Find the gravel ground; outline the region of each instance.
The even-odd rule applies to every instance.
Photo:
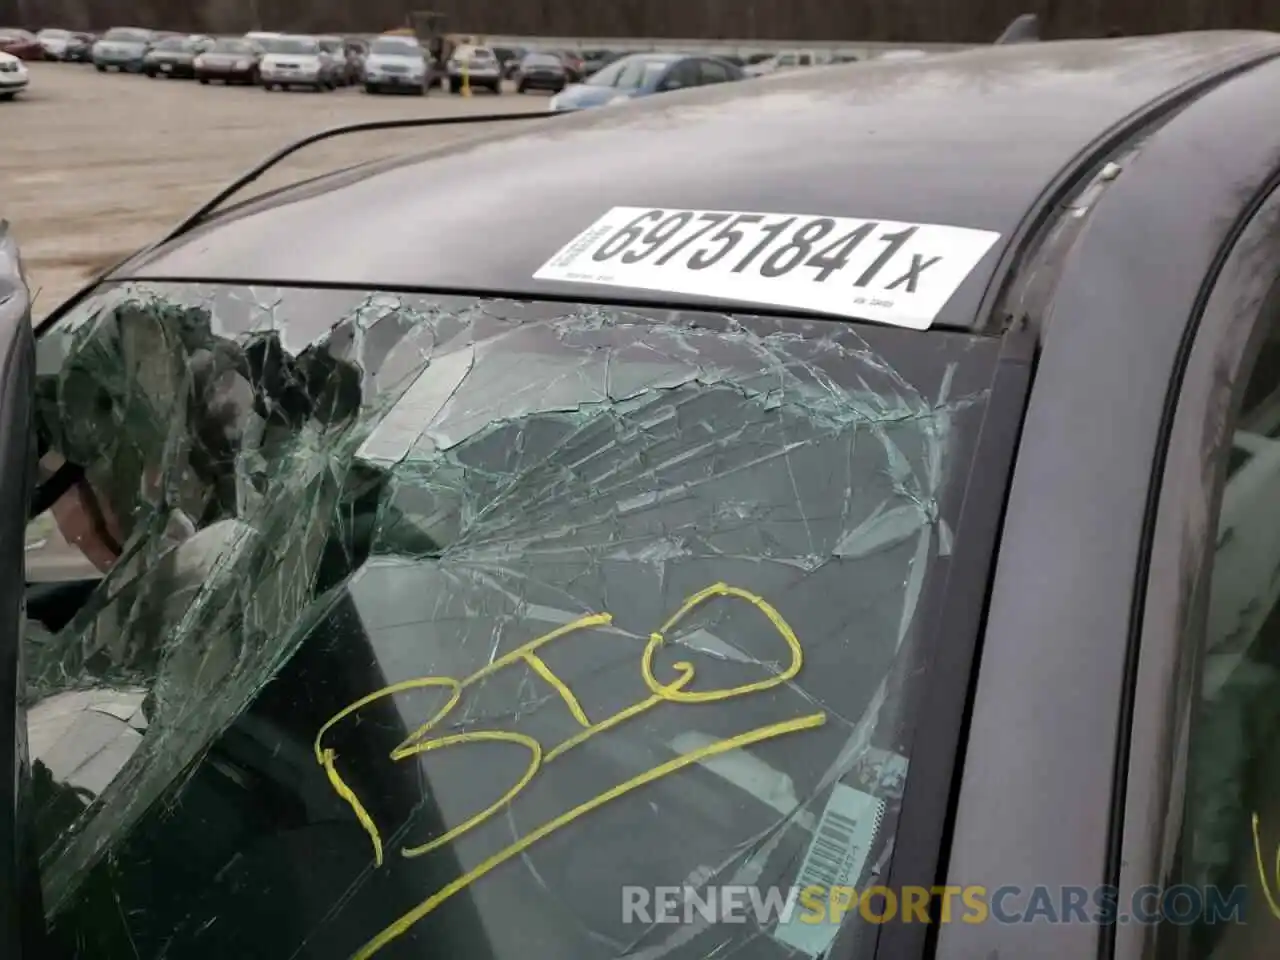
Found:
[[[371,120],[421,116],[449,116],[542,111],[548,105],[545,95],[483,94],[465,98],[434,89],[429,96],[370,96],[355,88],[323,93],[277,92],[121,74],[100,74],[84,64],[34,63],[30,88],[15,101],[0,103],[0,216],[13,224],[35,296],[34,317],[44,316],[98,272],[151,242],[252,165],[293,140],[326,127]],[[377,156],[416,151],[450,138],[474,136],[487,127],[392,132],[345,137],[307,149],[247,190],[245,196]],[[27,527],[27,575],[37,581],[90,575],[83,557],[63,540],[47,513]]]
[[[153,240],[253,164],[290,141],[325,127],[377,119],[545,111],[546,96],[478,93],[468,99],[435,89],[429,96],[369,96],[357,87],[324,93],[277,92],[123,74],[100,74],[84,64],[31,63],[32,86],[15,101],[0,104],[0,217],[12,222],[30,274],[38,320],[97,272]],[[445,138],[473,136],[485,127],[393,132],[346,137],[308,149],[259,182],[247,195],[373,157],[420,149]]]

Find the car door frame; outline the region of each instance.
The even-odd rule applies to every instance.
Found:
[[[1130,836],[1124,831],[1133,711],[1143,624],[1157,630],[1161,614],[1181,607],[1176,592],[1148,590],[1153,534],[1174,416],[1209,284],[1270,184],[1280,147],[1280,63],[1270,54],[1187,91],[1184,105],[1109,159],[1114,166],[1104,191],[1066,216],[1082,221],[1045,310],[1044,339],[1015,465],[991,590],[956,799],[950,817],[945,879],[947,885],[1058,890],[1118,883]],[[1136,958],[1140,947],[1119,925],[988,922],[930,927],[927,953],[945,960],[992,956]]]
[[[1120,880],[1122,898],[1147,885],[1176,885],[1175,869],[1185,807],[1190,729],[1203,666],[1205,630],[1226,467],[1243,391],[1256,360],[1255,349],[1263,336],[1280,323],[1280,171],[1273,171],[1267,194],[1258,203],[1223,262],[1222,270],[1208,294],[1177,401],[1153,534],[1140,641],[1126,782]],[[1118,954],[1127,957],[1153,956],[1156,946],[1153,927],[1130,926],[1117,930]]]
[[[43,917],[39,899],[39,876],[32,830],[33,809],[31,797],[21,648],[25,621],[25,593],[24,549],[28,507],[33,496],[35,459],[34,420],[35,348],[31,317],[31,301],[8,225],[0,220],[0,486],[5,490],[0,496],[0,766],[7,770],[0,796],[0,957],[39,958],[36,944],[44,932],[22,922],[32,916]]]

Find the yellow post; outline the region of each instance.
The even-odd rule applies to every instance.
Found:
[[[461,96],[466,97],[471,96],[471,90],[469,84],[469,70],[467,61],[463,61],[462,66],[462,73]]]

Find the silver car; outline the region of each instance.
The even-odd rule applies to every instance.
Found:
[[[157,38],[155,32],[148,29],[128,27],[117,27],[109,30],[94,44],[91,55],[93,63],[98,72],[113,70],[138,73],[142,72],[146,55]]]
[[[398,37],[380,37],[372,42],[364,62],[363,82],[366,93],[373,94],[396,92],[407,92],[425,96],[429,90],[431,73],[427,53],[414,38]]]
[[[499,95],[502,91],[502,66],[493,50],[482,46],[459,46],[447,63],[448,84],[450,92],[456,94],[462,92],[464,88],[469,90],[480,87]]]
[[[284,90],[300,87],[321,91],[333,90],[338,84],[334,64],[321,48],[319,41],[315,37],[301,36],[283,36],[278,38],[265,40],[262,44],[265,54],[259,64],[260,81],[265,90]]]

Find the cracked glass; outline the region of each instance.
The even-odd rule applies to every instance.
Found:
[[[105,286],[39,338],[39,425],[53,455],[84,467],[91,501],[111,519],[112,560],[84,570],[46,516],[27,535],[32,587],[24,658],[44,907],[56,947],[74,958],[426,958],[777,958],[821,954],[835,929],[795,927],[798,891],[813,884],[869,884],[886,875],[933,643],[948,640],[927,612],[945,575],[999,342],[967,334],[752,316],[374,292],[160,283]]]

